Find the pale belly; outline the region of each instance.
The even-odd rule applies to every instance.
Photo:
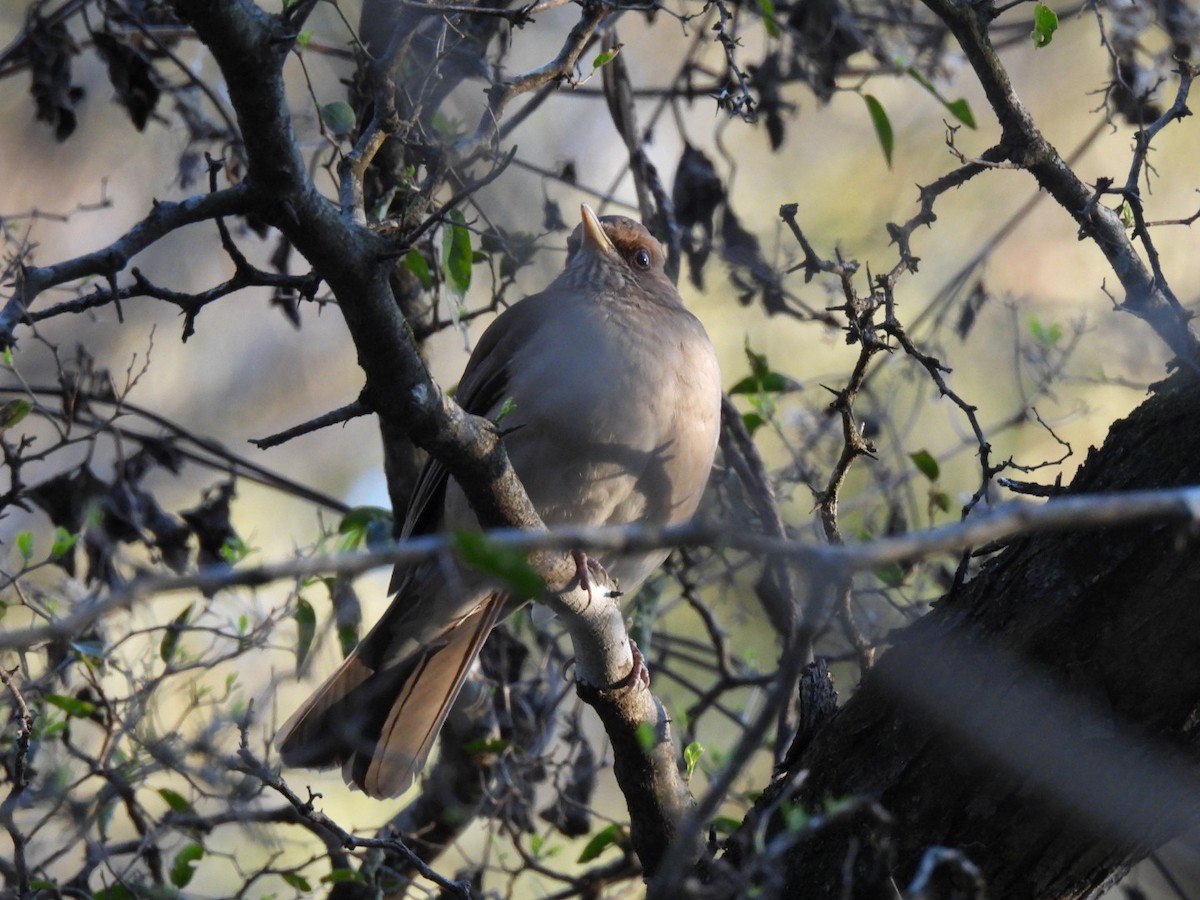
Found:
[[[537,511],[548,526],[565,525],[673,524],[687,520],[697,508],[709,474],[718,434],[720,410],[719,371],[706,338],[701,331],[687,337],[698,342],[699,352],[684,354],[679,347],[655,347],[656,335],[632,335],[629,340],[607,346],[565,341],[562,355],[548,354],[543,367],[525,366],[509,385],[514,410],[500,422],[507,452]],[[625,590],[633,590],[666,556],[665,550],[644,554],[599,560]],[[447,497],[445,522],[453,527],[473,527],[474,520],[460,491],[452,483]],[[588,373],[586,378],[562,378],[555,363]],[[671,367],[671,360],[690,360],[692,365]]]

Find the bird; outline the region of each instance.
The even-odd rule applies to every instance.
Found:
[[[483,332],[468,360],[454,398],[466,411],[495,421],[512,464],[545,525],[676,524],[690,519],[697,509],[714,461],[720,425],[721,377],[715,350],[700,320],[687,310],[665,270],[663,246],[638,221],[622,216],[599,216],[583,203],[580,222],[568,240],[566,267],[546,288],[509,306]],[[394,597],[380,619],[340,666],[282,726],[275,740],[285,767],[340,768],[346,784],[378,799],[396,797],[412,786],[458,693],[492,627],[523,604],[478,572],[438,559],[395,569],[391,587]],[[435,458],[421,471],[401,529],[401,537],[479,527],[463,491]],[[594,558],[627,596],[666,559],[666,549]]]

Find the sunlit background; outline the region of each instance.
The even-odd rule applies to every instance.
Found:
[[[53,352],[68,360],[82,343],[119,385],[139,374],[129,400],[276,472],[351,505],[387,505],[374,421],[363,418],[260,452],[247,443],[352,402],[363,381],[337,307],[301,306],[301,328],[293,327],[262,291],[246,291],[203,310],[185,344],[179,311],[157,300],[125,301],[122,322],[113,306],[24,328],[7,383],[53,381]],[[1073,450],[1066,462],[1030,476],[1042,482],[1067,479],[1110,424],[1143,400],[1144,386],[1165,373],[1166,349],[1145,324],[1112,309],[1116,281],[1093,244],[1077,240],[1075,224],[1045,197],[982,264],[982,278],[990,297],[966,338],[928,348],[952,369],[950,386],[977,409],[998,458],[1031,465],[1064,453],[1049,429],[1025,421],[1001,428],[1023,409],[1039,368],[1082,334],[1053,387],[1033,403],[1047,426]],[[860,93],[844,90],[823,107],[804,88],[791,88],[786,98],[798,106],[781,151],[772,154],[764,130],[720,114],[711,98],[698,99],[677,118],[648,97],[637,107],[643,128],[654,120],[651,159],[668,185],[686,141],[706,152],[730,187],[733,208],[779,269],[801,256],[778,216],[780,203],[799,203],[798,222],[819,253],[856,258],[876,273],[896,264],[883,223],[903,221],[916,213],[917,189],[959,165],[947,148],[947,109],[915,82],[903,78],[869,83],[896,130],[894,159],[886,162]],[[0,211],[9,229],[38,243],[34,262],[45,265],[99,248],[145,216],[152,201],[204,190],[203,181],[181,186],[185,133],[158,121],[136,136],[94,53],[83,53],[72,76],[86,91],[75,136],[61,144],[35,117],[26,74],[0,81]],[[512,136],[521,160],[477,198],[489,221],[511,230],[541,232],[544,202],[554,202],[573,226],[580,201],[630,214],[634,197],[624,146],[612,126],[596,77],[573,90],[566,88]],[[769,462],[783,460],[784,446],[822,414],[829,397],[820,386],[842,384],[858,353],[836,329],[741,306],[718,261],[709,265],[703,293],[681,278],[681,291],[717,344],[728,387],[748,373],[747,346],[806,388],[779,400],[783,435],[759,434]],[[1051,142],[1064,154],[1080,153],[1075,168],[1084,179],[1124,178],[1130,162],[1131,128],[1106,125],[1098,109],[1109,66],[1089,14],[1064,20],[1051,48],[1016,41],[1003,56],[1020,95]],[[1038,191],[1027,173],[998,169],[939,199],[936,226],[914,235],[921,271],[899,281],[900,314],[911,329],[924,308]],[[888,408],[905,427],[890,450],[928,451],[942,463],[940,485],[956,502],[932,521],[951,521],[979,481],[967,423],[951,403],[930,401],[935,388],[900,355],[883,364],[895,377]],[[314,543],[338,518],[286,495],[239,479],[234,522],[258,561],[281,559]],[[323,640],[302,683],[296,683],[292,647],[230,663],[210,676],[217,688],[236,670],[240,703],[253,703],[266,736],[339,659],[335,641]],[[133,261],[152,281],[186,292],[209,287],[232,273],[210,222],[178,233]],[[1182,219],[1196,211],[1195,123],[1159,135],[1146,196],[1152,219]],[[696,30],[662,14],[652,25],[630,14],[619,23],[625,61],[637,86],[667,85]],[[323,50],[346,46],[347,28],[328,5],[318,7],[304,60],[319,103],[342,98],[350,64]],[[293,782],[322,792],[322,807],[339,822],[364,835],[387,820],[397,807],[349,793],[335,773],[294,773]],[[510,73],[543,62],[576,18],[575,6],[564,6],[511,33]],[[1194,229],[1164,226],[1155,233],[1164,269],[1184,303],[1195,302],[1200,272]],[[937,85],[945,97],[967,99],[980,127],[956,130],[955,146],[972,158],[997,140],[997,125],[965,66]],[[318,130],[316,109],[296,59],[289,66],[298,137],[305,148],[327,161],[335,148]],[[429,341],[430,364],[439,383],[452,386],[484,321]],[[276,613],[288,594],[282,590],[219,595],[207,615],[228,622]],[[220,483],[222,475],[188,467],[179,478],[157,473],[150,482],[170,510],[195,504],[197,486]],[[566,233],[545,234],[535,263],[521,272],[511,299],[544,285],[562,265]],[[755,605],[740,612],[738,650],[768,665],[776,649]],[[107,625],[112,632],[168,622],[196,598],[169,596]],[[0,524],[1,553],[11,554],[14,534],[31,529],[44,540],[50,526],[38,515],[12,511]],[[836,286],[795,273],[785,284],[817,310],[837,302]],[[241,880],[214,860],[203,865],[191,888],[212,897]],[[384,608],[386,573],[374,573],[358,583],[368,622]],[[790,522],[812,538],[813,498],[806,493],[782,498]],[[462,127],[474,128],[485,97],[478,82],[454,97]],[[0,45],[7,44],[24,20],[25,4],[7,0],[0,15]],[[847,522],[871,523],[881,498],[850,492]],[[235,235],[244,252],[265,266],[276,236]],[[200,74],[211,66],[199,44],[185,40],[175,50]],[[467,306],[490,298],[488,269],[478,264]],[[1133,876],[1150,897],[1171,897],[1147,866]],[[577,188],[541,176],[569,164],[577,171]],[[482,832],[463,843],[466,856],[485,854]],[[741,787],[762,783],[770,763],[765,757]],[[61,459],[24,473],[29,482],[52,474]],[[314,851],[301,845],[280,847],[292,863]],[[328,598],[315,589],[310,598],[324,622]],[[906,454],[860,464],[904,467]],[[610,783],[608,812],[622,815],[621,799]],[[160,728],[185,728],[167,711],[159,711]],[[63,290],[41,298],[42,306],[70,296]],[[342,3],[344,15],[356,22],[356,3]],[[717,69],[722,54],[715,44],[708,51]],[[713,757],[719,756],[721,736],[711,735]]]

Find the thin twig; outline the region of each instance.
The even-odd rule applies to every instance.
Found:
[[[583,548],[597,553],[633,553],[665,548],[722,546],[782,559],[804,567],[814,579],[831,572],[843,577],[893,563],[904,563],[1020,535],[1127,525],[1143,522],[1200,521],[1200,485],[1178,488],[1061,497],[1042,504],[1016,499],[990,508],[964,521],[857,544],[827,545],[750,534],[723,524],[698,521],[668,527],[630,526],[560,527],[545,532],[503,528],[486,533],[493,546],[525,553],[566,553]],[[439,534],[410,539],[384,550],[295,559],[244,568],[212,565],[184,575],[143,574],[134,578],[127,586],[104,597],[77,604],[67,616],[45,625],[0,634],[0,650],[24,647],[76,634],[110,613],[168,593],[195,590],[211,593],[235,587],[257,587],[282,580],[322,576],[333,572],[352,577],[383,566],[411,565],[454,549],[457,537]]]

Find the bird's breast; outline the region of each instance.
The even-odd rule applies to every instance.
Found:
[[[638,520],[672,524],[693,514],[708,476],[717,439],[720,398],[719,373],[713,349],[698,321],[681,309],[624,311],[610,307],[575,313],[542,332],[554,335],[553,347],[538,353],[537,365],[515,367],[518,374],[510,382],[514,410],[506,447],[536,507],[547,523],[624,524]]]

